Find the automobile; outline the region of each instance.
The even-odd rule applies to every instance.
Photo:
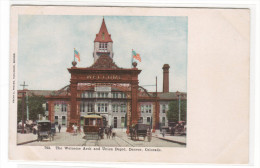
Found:
[[[48,120],[40,120],[42,121],[38,121],[37,125],[38,135],[38,141],[42,141],[43,139],[47,139],[51,141],[54,140],[54,135],[51,129],[51,122]]]

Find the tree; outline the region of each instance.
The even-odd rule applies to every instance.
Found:
[[[169,106],[169,110],[167,111],[167,115],[168,121],[172,122],[176,122],[179,121],[179,100],[174,100],[170,102]],[[187,109],[187,100],[181,100],[181,121],[186,121]]]
[[[46,102],[46,100],[44,96],[38,96],[33,94],[32,96],[28,96],[28,101],[29,115],[29,119],[32,120],[38,120],[38,118],[39,114],[44,115],[45,111],[42,105]],[[21,121],[22,119],[22,100],[18,100],[18,110],[17,121]],[[24,96],[25,100],[24,111],[24,120],[26,120],[26,106],[27,108],[26,101],[26,96]]]

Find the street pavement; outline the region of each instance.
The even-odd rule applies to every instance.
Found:
[[[37,140],[37,135],[31,134],[33,133],[23,134],[21,133],[17,133],[17,144],[21,144],[31,142]]]
[[[121,147],[185,147],[186,145],[186,136],[167,136],[163,137],[159,133],[155,134],[154,133],[152,139],[149,143],[147,137],[146,137],[144,141],[143,137],[140,137],[139,140],[131,140],[131,138],[125,133],[125,129],[113,129],[113,130],[116,134],[117,135],[113,138],[109,138],[109,139],[105,136],[104,135],[104,139],[98,140],[88,140],[84,139],[84,133],[72,134],[74,133],[67,133],[65,128],[62,128],[61,132],[59,134],[58,130],[53,141],[51,141],[47,139],[39,142],[37,141],[32,142],[22,145],[35,146],[94,146]]]
[[[153,134],[153,137],[168,141],[175,142],[181,144],[185,144],[186,146],[186,136],[181,136],[173,135],[175,136],[166,135],[164,136],[160,133],[156,133],[158,134]]]

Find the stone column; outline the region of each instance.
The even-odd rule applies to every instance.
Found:
[[[138,115],[139,117],[138,112],[138,82],[133,82],[131,85],[132,96],[131,99],[132,97],[131,102],[131,124],[135,124],[138,123],[138,118],[139,120]]]
[[[70,105],[71,103],[70,115],[70,119],[69,124],[67,128],[67,132],[71,132],[73,130],[72,127],[73,124],[76,123],[78,124],[79,118],[78,120],[77,111],[77,82],[71,81],[70,87],[71,93],[71,101]]]

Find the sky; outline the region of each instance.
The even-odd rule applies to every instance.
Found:
[[[30,86],[26,87],[31,90],[58,90],[70,83],[70,74],[67,69],[71,67],[74,56],[74,47],[79,51],[81,59],[78,63],[76,67],[86,67],[90,66],[94,63],[93,54],[95,37],[101,26],[103,16],[63,15],[20,15],[18,22],[18,85],[24,82]],[[126,68],[131,68],[131,53],[132,49],[140,54],[142,61],[138,62],[137,68],[142,70],[139,76],[139,85],[144,87],[149,91],[155,91],[155,86],[145,86],[148,85],[155,85],[157,75],[158,91],[162,91],[163,81],[163,72],[162,68],[164,64],[170,64],[169,75],[169,88],[171,92],[178,91],[187,92],[187,72],[188,22],[188,18],[184,16],[104,16],[106,25],[113,42],[114,61],[119,67]]]

